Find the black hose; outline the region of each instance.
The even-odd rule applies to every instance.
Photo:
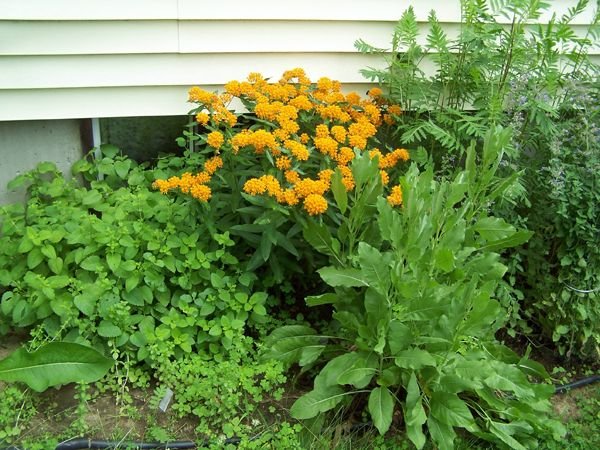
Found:
[[[196,444],[191,441],[179,441],[168,443],[162,443],[126,442],[99,440],[80,439],[73,439],[59,444],[54,450],[71,450],[94,449],[115,449],[117,445],[121,448],[133,448],[141,450],[190,449],[196,449]]]
[[[96,449],[107,449],[116,448],[116,446],[127,448],[133,448],[141,450],[161,450],[172,449],[176,450],[183,449],[197,449],[196,443],[189,441],[177,441],[169,443],[122,442],[116,441],[94,440],[81,438],[74,439],[61,443],[56,446],[55,450],[73,450]],[[562,385],[555,386],[555,394],[559,394],[600,381],[600,375],[595,375],[586,378]],[[240,442],[239,438],[234,437],[225,440],[224,444],[232,444],[236,445]],[[6,448],[0,448],[0,450],[25,450],[15,446]],[[370,422],[354,425],[362,428],[370,425]],[[203,445],[208,445],[208,442]]]
[[[555,394],[563,393],[568,391],[572,389],[578,388],[600,381],[600,375],[595,375],[586,378],[569,383],[563,385],[559,385],[555,387]]]

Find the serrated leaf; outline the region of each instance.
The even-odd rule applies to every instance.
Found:
[[[121,329],[115,325],[111,322],[106,320],[102,320],[99,325],[97,330],[99,335],[103,337],[116,337],[121,335],[122,333]]]
[[[106,260],[109,268],[114,272],[117,271],[120,265],[121,261],[121,254],[117,253],[108,253],[106,256]]]
[[[28,253],[27,258],[27,266],[28,268],[33,270],[34,269],[43,261],[44,257],[41,251],[38,247],[35,247]]]
[[[374,424],[382,436],[388,431],[392,422],[394,407],[394,398],[388,389],[384,387],[377,387],[372,390],[368,402],[368,408]]]
[[[63,262],[62,258],[58,257],[56,257],[48,260],[48,266],[53,273],[57,274],[61,273],[63,266]]]
[[[73,301],[76,307],[85,315],[89,317],[94,313],[95,307],[97,300],[94,296],[89,293],[85,292],[75,296]]]

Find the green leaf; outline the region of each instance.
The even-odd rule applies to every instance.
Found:
[[[318,357],[311,349],[317,348],[322,349],[326,346],[320,342],[321,338],[316,335],[316,331],[309,327],[301,325],[291,325],[281,327],[273,331],[267,338],[265,342],[266,351],[263,355],[263,359],[276,359],[288,364],[298,362],[302,359],[305,365],[308,364]],[[312,359],[305,356],[305,352],[310,352]]]
[[[395,359],[395,363],[398,367],[417,370],[425,366],[436,366],[436,360],[430,353],[424,350],[416,348],[405,350],[398,353]]]
[[[533,231],[526,231],[522,230],[516,232],[508,237],[487,243],[479,248],[479,250],[492,251],[497,251],[518,246],[528,241],[533,235]]]
[[[343,400],[344,396],[349,395],[340,386],[329,386],[328,387],[310,392],[297,399],[290,409],[290,415],[296,419],[309,419],[314,417],[321,413],[329,410],[333,408]]]
[[[512,449],[517,450],[528,450],[515,439],[511,436],[517,431],[523,431],[521,427],[516,427],[512,424],[507,424],[488,420],[489,427],[489,431],[497,437],[506,444]],[[531,427],[527,427],[530,429],[527,431],[531,431]]]
[[[397,320],[390,322],[388,329],[388,337],[387,339],[391,354],[395,356],[401,351],[407,348],[413,341],[413,335],[409,326]]]
[[[38,392],[42,392],[49,387],[74,382],[90,383],[98,380],[104,376],[113,364],[112,360],[105,357],[94,349],[73,343],[57,342],[52,342],[30,353],[24,348],[19,349],[0,361],[0,380],[11,382],[24,382],[34,390]]]
[[[84,314],[89,317],[94,313],[95,307],[97,300],[91,293],[84,292],[75,296],[73,301],[76,307]]]
[[[338,377],[354,366],[361,358],[359,354],[355,352],[351,352],[349,353],[345,353],[334,358],[329,361],[315,378],[314,383],[315,389],[325,388],[331,386],[342,384],[338,382]]]
[[[351,268],[345,269],[339,269],[332,266],[325,267],[317,271],[326,283],[333,287],[338,287],[342,286],[347,287],[356,287],[369,286],[362,273],[360,270]]]
[[[494,241],[504,239],[510,236],[515,232],[515,228],[502,219],[495,217],[484,217],[475,223],[472,228],[479,233],[482,237],[488,241]]]
[[[373,353],[367,354],[358,354],[358,357],[351,366],[341,371],[336,380],[337,384],[350,384],[359,389],[363,389],[369,384],[373,377],[379,370],[379,358]]]
[[[82,201],[83,205],[92,207],[96,206],[101,202],[102,198],[102,196],[100,192],[96,190],[90,190],[83,196]]]
[[[491,388],[496,390],[513,392],[520,397],[533,397],[535,394],[529,385],[527,378],[523,372],[516,367],[497,361],[490,361],[489,364],[494,370],[491,375],[483,380],[485,384]]]
[[[454,450],[454,439],[456,435],[454,431],[452,426],[440,422],[430,415],[427,420],[427,426],[430,434],[433,441],[437,446],[439,450]]]
[[[391,262],[392,257],[391,253],[381,253],[375,248],[363,242],[360,242],[358,248],[359,261],[362,272],[362,275],[368,284],[382,294],[386,296],[390,286],[390,270],[389,266]]]
[[[342,175],[340,170],[336,169],[331,179],[331,190],[337,205],[343,215],[347,208],[348,202],[348,198],[346,189],[342,181]]]
[[[131,160],[127,159],[125,160],[121,160],[115,161],[114,165],[116,174],[122,179],[126,179],[131,165]]]
[[[80,266],[84,269],[90,272],[96,272],[100,271],[103,267],[102,263],[98,255],[91,255],[86,258],[81,262]]]
[[[323,254],[336,257],[337,253],[333,238],[328,228],[323,224],[318,224],[313,220],[309,220],[303,230],[303,237],[314,249]]]
[[[108,253],[106,256],[106,260],[109,268],[115,273],[118,269],[120,265],[121,261],[121,254],[117,253]]]
[[[377,387],[371,391],[368,402],[368,408],[374,424],[381,435],[384,435],[388,430],[392,422],[394,407],[394,398],[388,389],[384,387]]]
[[[423,432],[422,425],[426,422],[427,418],[425,411],[422,405],[420,390],[416,378],[415,373],[411,371],[411,375],[407,387],[407,391],[405,415],[406,431],[409,438],[418,449],[422,449],[426,442],[426,438]]]
[[[465,402],[455,394],[444,392],[433,392],[430,399],[430,412],[436,419],[445,424],[462,427],[468,429],[473,429],[475,422],[471,413]]]
[[[335,304],[338,300],[338,296],[333,293],[327,293],[322,295],[314,296],[310,296],[305,298],[306,304],[309,306],[316,306],[328,304]]]
[[[63,259],[59,257],[57,257],[48,260],[48,266],[53,273],[57,274],[61,273],[63,266]]]
[[[41,248],[35,247],[28,253],[27,258],[27,267],[32,270],[38,266],[44,259],[44,257],[40,249]]]
[[[447,273],[452,271],[455,267],[454,256],[453,252],[446,248],[441,248],[436,251],[435,256],[435,267]]]
[[[111,322],[106,320],[102,320],[99,325],[97,330],[99,335],[103,337],[116,337],[121,335],[122,333],[121,329],[115,325]]]

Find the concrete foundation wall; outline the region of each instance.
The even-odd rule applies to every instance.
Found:
[[[10,192],[6,186],[8,182],[18,175],[34,168],[39,162],[46,161],[54,162],[65,174],[70,175],[70,166],[84,154],[81,129],[82,124],[81,120],[45,120],[41,121],[14,121],[0,122],[0,204],[4,204],[22,200],[24,192]]]

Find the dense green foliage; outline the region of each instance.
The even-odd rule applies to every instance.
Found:
[[[550,410],[548,398],[553,392],[553,386],[530,384],[526,375],[549,379],[544,369],[526,358],[520,358],[494,339],[495,332],[504,325],[505,314],[493,295],[506,269],[499,261],[497,251],[520,244],[529,238],[531,233],[519,231],[501,219],[488,215],[485,206],[509,188],[514,178],[499,178],[495,175],[510,137],[508,130],[496,130],[487,136],[481,161],[477,165],[474,145],[466,152],[466,170],[458,172],[452,180],[434,181],[432,167],[421,173],[414,164],[402,180],[405,202],[401,213],[396,212],[381,198],[377,203],[375,220],[379,233],[369,233],[371,243],[360,242],[346,265],[337,264],[320,269],[319,274],[336,292],[306,299],[310,305],[332,303],[334,310],[332,328],[325,337],[310,327],[294,325],[278,328],[270,336],[271,348],[267,356],[306,366],[327,362],[314,380],[314,389],[297,400],[290,410],[294,417],[308,419],[339,406],[349,404],[354,396],[368,394],[367,408],[375,425],[382,435],[390,429],[396,408],[403,412],[407,435],[418,449],[426,443],[423,424],[439,449],[453,448],[454,427],[463,428],[479,436],[520,449],[530,448],[534,443],[533,436],[550,432],[560,435],[560,425],[540,417],[538,412]],[[377,192],[377,179],[371,175],[365,193]],[[362,208],[359,197],[348,209]],[[362,176],[356,172],[357,186]]]
[[[600,341],[600,280],[599,219],[600,130],[598,70],[586,56],[598,34],[599,14],[582,37],[570,27],[591,5],[583,0],[544,25],[536,23],[551,6],[538,0],[461,0],[463,21],[457,38],[449,38],[432,10],[427,35],[423,37],[412,7],[404,13],[394,29],[390,49],[376,49],[359,39],[357,49],[387,58],[385,70],[364,69],[363,74],[384,88],[370,91],[368,99],[340,92],[340,84],[325,77],[312,84],[301,68],[287,71],[278,83],[253,72],[246,81],[228,83],[222,95],[191,88],[196,122],[176,142],[185,152],[138,164],[109,144],[73,165],[74,179],[67,179],[47,161],[12,181],[10,189],[27,189],[26,203],[0,206],[0,337],[22,330],[30,334],[32,355],[21,351],[0,363],[0,379],[5,362],[27,362],[60,345],[53,340],[89,345],[109,357],[110,374],[93,387],[80,383],[75,389],[74,419],[62,432],[65,437],[90,433],[88,406],[106,392],[113,392],[121,415],[140,420],[142,416],[134,397],[136,388],[151,390],[146,438],[171,440],[179,423],[191,419],[195,438],[210,448],[226,448],[226,438],[237,438],[241,449],[355,448],[358,440],[370,448],[487,448],[560,448],[565,429],[550,413],[551,379],[544,367],[501,342],[521,334],[534,344],[545,338],[566,356],[597,358]],[[18,384],[0,390],[0,446],[22,443],[33,450],[45,445],[24,439],[22,420],[33,420],[39,398]],[[566,438],[576,448],[592,448],[595,418],[570,421]],[[41,391],[46,380],[21,371],[21,380]],[[250,113],[236,114],[226,108],[232,97],[238,98]],[[157,409],[169,389],[175,394],[165,415]],[[62,363],[84,358],[65,354]],[[67,380],[55,373],[51,384]]]
[[[538,330],[557,344],[561,353],[577,350],[596,356],[600,337],[597,301],[600,267],[597,254],[598,226],[598,177],[597,173],[599,137],[597,130],[598,68],[587,56],[600,35],[600,15],[597,9],[583,36],[572,27],[593,5],[589,0],[580,0],[560,16],[552,13],[551,4],[532,0],[490,1],[462,0],[463,21],[457,38],[448,37],[432,10],[425,44],[421,44],[415,12],[410,7],[398,22],[392,37],[392,48],[385,55],[389,66],[383,70],[366,69],[362,72],[368,79],[380,81],[391,101],[399,102],[406,111],[400,118],[397,135],[401,142],[426,147],[433,156],[438,171],[451,174],[470,140],[481,138],[489,127],[499,124],[513,128],[513,137],[503,169],[506,173],[521,172],[520,180],[505,201],[490,205],[502,218],[523,224],[536,232],[528,245],[511,251],[506,260],[510,275],[499,287],[499,294],[510,315],[508,334],[527,333]],[[381,53],[388,50],[374,48],[360,39],[355,46],[365,53]],[[538,23],[543,14],[551,16],[547,24]],[[433,73],[424,68],[433,65]]]

